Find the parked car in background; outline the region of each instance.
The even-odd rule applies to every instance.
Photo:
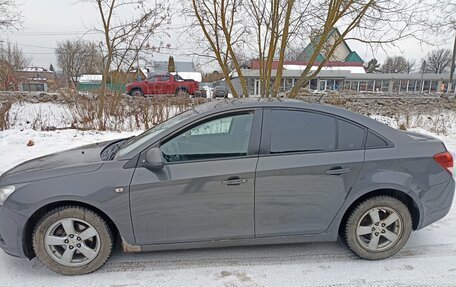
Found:
[[[240,99],[210,102],[193,108],[132,138],[89,145],[27,161],[4,173],[0,178],[0,247],[9,254],[30,259],[36,257],[47,267],[59,273],[69,275],[90,273],[101,267],[108,259],[118,239],[126,252],[133,252],[160,250],[321,241],[336,241],[339,236],[349,249],[362,258],[373,260],[386,258],[395,254],[405,245],[412,231],[420,229],[444,217],[450,211],[456,186],[452,176],[453,160],[442,141],[425,135],[396,130],[367,117],[334,107],[280,99]]]
[[[170,74],[164,74],[162,75],[154,75],[150,76],[147,80],[137,82],[133,82],[126,85],[127,94],[134,96],[155,95],[159,94],[184,95],[184,96],[189,95],[201,96],[204,92],[199,89],[199,85],[197,81],[191,80],[185,80],[181,78],[178,74],[174,75]]]
[[[205,90],[207,99],[208,98],[213,98],[213,96],[214,84],[211,82],[204,82],[200,83],[200,88],[201,90]]]
[[[213,91],[213,98],[228,98],[228,92],[229,94],[228,87],[224,85],[218,85],[220,86],[216,86]]]

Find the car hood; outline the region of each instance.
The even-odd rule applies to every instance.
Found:
[[[103,163],[100,157],[100,154],[104,147],[119,140],[112,140],[88,145],[40,157],[24,162],[5,172],[0,179],[0,184],[6,182],[11,183],[24,182],[53,177],[93,171],[101,167]]]

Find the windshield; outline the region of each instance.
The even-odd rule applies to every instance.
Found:
[[[137,136],[132,138],[123,144],[117,153],[115,158],[124,156],[130,152],[148,141],[165,130],[174,126],[186,119],[197,113],[194,109],[190,109],[171,118],[166,121],[159,124]]]

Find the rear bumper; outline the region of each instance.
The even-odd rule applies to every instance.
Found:
[[[452,177],[448,182],[443,183],[432,186],[424,193],[423,192],[421,200],[423,207],[420,223],[416,229],[420,229],[435,222],[444,217],[448,214],[452,206],[455,192],[455,182]]]

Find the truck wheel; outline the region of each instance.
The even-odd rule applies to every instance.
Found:
[[[104,220],[97,214],[88,209],[76,206],[63,206],[52,210],[43,216],[36,226],[33,233],[33,248],[38,259],[48,268],[58,273],[65,275],[79,275],[93,272],[102,266],[108,259],[111,253],[113,245],[113,236],[111,230]]]
[[[175,95],[177,96],[181,96],[188,97],[189,95],[188,90],[184,87],[180,87],[176,89],[176,91]]]
[[[352,212],[348,218],[343,236],[349,249],[362,258],[370,260],[377,260],[387,258],[397,253],[406,243],[411,233],[412,227],[412,221],[410,212],[406,205],[399,200],[389,196],[376,196],[361,202]]]
[[[131,95],[135,97],[144,96],[144,95],[143,91],[139,88],[134,88],[136,89],[132,89],[131,94]]]

